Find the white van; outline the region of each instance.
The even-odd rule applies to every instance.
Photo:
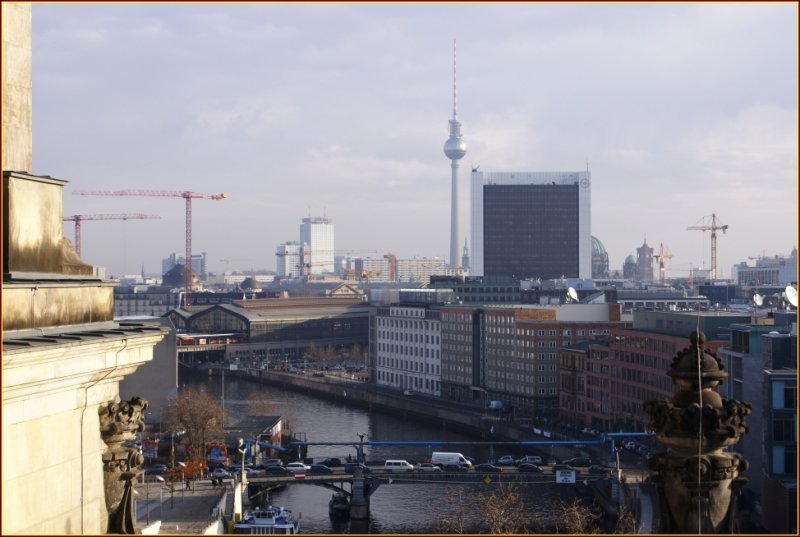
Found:
[[[465,456],[460,453],[454,452],[433,452],[431,458],[431,463],[441,467],[448,464],[463,466],[468,468],[472,468],[472,464]]]
[[[396,472],[409,472],[414,470],[414,466],[405,460],[387,460],[384,465],[384,469],[389,473]]]

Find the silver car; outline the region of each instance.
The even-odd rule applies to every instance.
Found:
[[[289,472],[294,473],[303,473],[307,472],[311,467],[301,462],[293,462],[286,465],[285,467]]]

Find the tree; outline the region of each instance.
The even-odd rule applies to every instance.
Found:
[[[632,511],[623,505],[618,514],[617,521],[614,529],[614,533],[636,533],[636,520]]]
[[[188,448],[187,459],[205,459],[206,446],[209,442],[221,439],[225,435],[222,426],[224,410],[220,402],[209,396],[206,392],[188,388],[182,388],[176,395],[170,398],[164,410],[164,419],[171,431],[183,429],[188,440]]]
[[[519,493],[513,486],[499,484],[491,492],[482,494],[481,505],[489,526],[488,531],[492,534],[525,533],[529,529],[526,521],[528,517]]]
[[[437,533],[453,533],[460,534],[465,533],[466,527],[466,518],[471,509],[465,500],[463,490],[459,488],[456,492],[444,495],[442,499],[443,510],[437,514],[438,522],[436,529]]]
[[[361,345],[355,344],[351,349],[350,354],[353,362],[360,364],[364,362],[366,351]]]
[[[602,517],[576,499],[571,503],[562,501],[557,504],[558,514],[556,524],[556,533],[580,534],[599,533],[598,525]]]

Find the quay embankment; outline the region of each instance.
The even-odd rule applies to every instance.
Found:
[[[484,441],[507,441],[512,442],[531,441],[576,440],[556,431],[546,431],[500,418],[496,412],[466,403],[451,402],[417,393],[410,396],[396,390],[384,388],[363,382],[331,375],[321,377],[270,370],[240,368],[236,370],[224,369],[224,376],[234,378],[240,378],[293,390],[346,405],[375,410],[402,417],[418,419],[430,424],[469,435]],[[550,448],[531,449],[527,451],[539,451],[541,456],[554,456],[560,459],[576,456],[575,449],[569,446],[557,445]],[[190,370],[216,376],[223,374],[223,368],[217,367],[199,366]],[[602,457],[600,446],[585,445],[581,449],[587,456]],[[590,443],[593,439],[586,438],[585,442]]]

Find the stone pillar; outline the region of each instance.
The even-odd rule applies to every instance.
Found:
[[[143,416],[148,404],[146,400],[136,397],[128,402],[120,402],[112,401],[99,407],[101,435],[108,448],[103,455],[103,471],[106,507],[108,514],[107,533],[131,534],[136,533],[133,509],[134,502],[133,493],[136,480],[142,470],[141,465],[145,461],[140,451],[136,449],[122,446],[123,442],[133,440],[135,431],[143,431],[145,426]]]
[[[668,374],[681,389],[671,400],[664,398],[646,403],[645,408],[650,416],[649,429],[655,432],[659,441],[669,447],[669,451],[657,455],[649,462],[660,498],[661,513],[659,533],[736,533],[736,503],[746,479],[739,476],[747,467],[747,462],[740,454],[722,451],[727,447],[736,444],[747,432],[745,418],[751,411],[751,404],[721,399],[715,388],[728,374],[722,371],[723,365],[714,352],[704,347],[706,339],[702,332],[693,332],[690,338],[691,346],[676,354]]]
[[[350,515],[351,519],[360,520],[369,518],[369,497],[365,485],[365,479],[362,470],[359,465],[355,470],[353,478],[352,491],[350,503]]]

